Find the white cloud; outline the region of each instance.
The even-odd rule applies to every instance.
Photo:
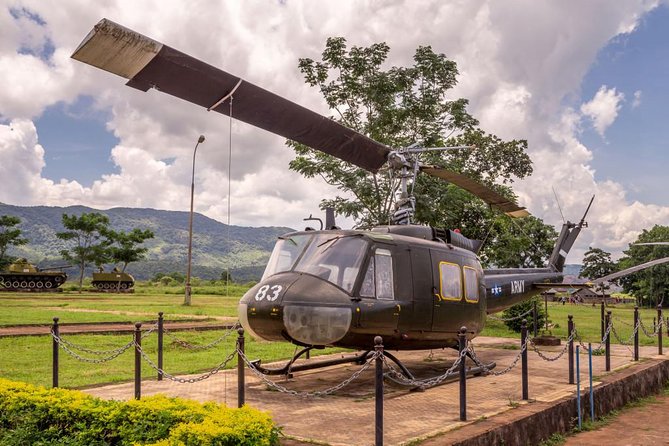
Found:
[[[640,106],[641,105],[642,91],[640,90],[638,90],[634,92],[633,96],[634,98],[632,104],[632,108],[636,108]]]
[[[624,93],[617,92],[616,88],[607,88],[604,84],[597,92],[591,101],[584,103],[581,107],[581,112],[592,120],[594,128],[603,137],[606,130],[615,120],[622,106],[624,99]]]
[[[319,58],[327,36],[344,35],[352,46],[385,41],[391,46],[390,65],[409,65],[417,45],[429,45],[457,61],[461,76],[452,97],[467,97],[483,128],[504,138],[528,138],[535,169],[534,177],[516,184],[523,204],[551,224],[562,222],[552,197],[551,184],[558,190],[566,217],[579,218],[590,194],[597,193],[588,231],[584,231],[578,250],[593,244],[611,250],[620,249],[651,221],[669,223],[666,208],[628,201],[621,185],[612,182],[596,183],[590,163],[594,154],[578,140],[581,116],[572,104],[583,80],[601,48],[617,35],[634,31],[640,18],[656,4],[640,0],[613,4],[605,0],[582,2],[574,0],[556,3],[521,0],[502,2],[479,0],[467,1],[318,2],[212,1],[193,2],[185,9],[182,2],[165,0],[92,2],[81,0],[63,0],[57,9],[40,0],[9,0],[11,8],[27,8],[47,22],[44,28],[26,19],[16,20],[6,7],[0,10],[0,76],[10,88],[0,89],[0,149],[0,174],[13,186],[0,189],[0,201],[18,204],[83,204],[100,207],[141,206],[188,210],[192,151],[198,135],[205,134],[207,141],[198,149],[195,209],[221,221],[227,221],[228,149],[228,119],[155,91],[144,93],[124,86],[124,80],[69,59],[71,52],[100,18],[106,17],[241,76],[254,83],[322,113],[329,114],[318,92],[305,86],[296,64],[299,57]],[[337,192],[317,179],[307,180],[286,169],[292,153],[278,137],[237,122],[233,126],[231,223],[236,224],[302,226],[302,218],[317,210],[320,199]],[[112,111],[107,127],[120,141],[110,155],[119,172],[104,175],[89,188],[69,179],[57,183],[40,177],[48,147],[41,147],[32,119],[59,101],[72,102],[79,95],[92,95],[97,107]],[[614,88],[603,88],[579,111],[590,118],[601,136],[615,120],[624,96]],[[22,47],[41,49],[50,41],[56,49],[49,60],[17,50]]]

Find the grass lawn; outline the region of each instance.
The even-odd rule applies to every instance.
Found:
[[[61,323],[84,322],[127,322],[155,320],[159,311],[164,311],[166,319],[188,318],[194,316],[237,316],[237,301],[248,288],[241,286],[231,286],[227,296],[225,287],[206,285],[195,288],[190,307],[183,306],[183,287],[156,287],[139,284],[135,294],[108,294],[70,291],[50,294],[22,293],[0,293],[0,326],[23,324],[49,324],[56,315]],[[0,338],[0,376],[39,385],[51,385],[51,340],[50,336]],[[93,364],[77,361],[61,350],[61,386],[77,387],[132,380],[134,359],[133,351],[129,350],[113,361],[101,364]],[[215,368],[234,348],[235,333],[214,349],[205,351],[188,349],[165,336],[165,370],[173,374],[197,373]],[[549,303],[550,332],[554,335],[567,338],[567,314],[574,314],[574,321],[583,341],[598,345],[600,338],[600,309],[593,306]],[[247,350],[250,357],[261,358],[264,362],[289,358],[294,354],[295,347],[287,343],[274,343],[254,341],[247,336]],[[120,347],[131,340],[131,335],[65,335],[65,339],[93,350],[108,350]],[[615,328],[622,339],[627,341],[632,333],[633,307],[627,303],[612,308]],[[224,331],[191,332],[176,334],[191,343],[203,345],[219,338]],[[482,335],[519,338],[518,334],[511,331],[501,322],[489,319]],[[155,360],[157,337],[155,333],[144,340],[145,351]],[[656,310],[642,309],[641,317],[650,332]],[[640,333],[640,345],[653,345],[657,340]],[[143,376],[154,376],[155,372],[143,361]],[[337,350],[327,349],[313,354],[333,352]]]
[[[231,296],[213,295],[192,295],[192,306],[183,306],[183,295],[171,294],[138,294],[86,293],[68,292],[48,294],[26,293],[0,293],[0,326],[23,324],[49,324],[54,317],[59,317],[61,323],[75,322],[128,321],[143,321],[156,319],[158,312],[163,311],[166,319],[186,318],[190,315],[201,316],[224,316],[237,317],[237,304],[244,291],[231,289]]]
[[[549,303],[548,308],[548,318],[551,325],[549,329],[553,335],[566,339],[567,331],[568,315],[572,315],[576,328],[584,343],[591,342],[598,346],[601,339],[601,328],[600,306],[578,305],[571,304]],[[620,338],[627,343],[633,331],[633,304],[621,304],[620,305],[607,307],[606,310],[612,310],[613,325]],[[481,332],[483,336],[491,336],[514,337],[519,338],[519,334],[509,330],[503,322],[488,319],[485,330]],[[653,317],[657,317],[657,311],[653,309],[639,309],[641,319],[648,332],[652,332]],[[639,336],[640,345],[658,345],[655,337],[649,338],[640,329]],[[615,344],[620,343],[612,335],[611,342]],[[500,312],[496,317],[503,317]],[[663,332],[666,334],[666,325]],[[540,326],[539,331],[543,331]],[[669,344],[665,339],[665,343]]]
[[[26,382],[38,385],[51,386],[52,360],[52,343],[50,335],[22,337],[0,338],[0,376],[7,379]],[[134,374],[134,350],[131,348],[115,359],[101,364],[96,364],[78,361],[60,348],[60,386],[69,388],[96,385],[114,382],[132,381]],[[174,375],[180,375],[190,373],[199,373],[213,369],[224,360],[235,349],[236,332],[229,335],[223,342],[208,350],[198,350],[185,347],[168,336],[164,336],[164,371]],[[291,357],[295,351],[295,346],[284,342],[279,343],[256,341],[247,336],[245,346],[246,355],[252,359],[261,358],[263,363]],[[132,340],[132,334],[123,335],[63,335],[63,339],[80,346],[99,351],[119,348]],[[227,331],[186,331],[174,333],[178,338],[194,345],[205,345],[222,337]],[[157,363],[157,334],[154,332],[142,341],[143,350]],[[156,373],[147,362],[142,361],[142,376],[146,378],[155,377]],[[343,349],[313,350],[312,355],[332,353]],[[87,358],[97,358],[94,354],[77,352]],[[227,368],[236,367],[236,358],[229,362]]]

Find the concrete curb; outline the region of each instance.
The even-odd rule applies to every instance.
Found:
[[[536,402],[519,407],[489,419],[465,426],[453,432],[446,433],[420,443],[425,446],[450,444],[460,446],[519,445],[530,445],[537,444],[556,433],[566,433],[575,426],[577,417],[577,407],[575,391],[573,396],[568,396],[552,403]],[[640,398],[660,393],[669,380],[669,360],[659,359],[652,359],[645,363],[619,371],[613,376],[606,376],[601,379],[602,384],[593,389],[594,397],[595,417],[599,417]],[[589,414],[589,398],[587,389],[582,392],[583,414]]]

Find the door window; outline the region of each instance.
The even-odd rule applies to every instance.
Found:
[[[479,301],[479,289],[478,276],[477,271],[473,268],[466,266],[464,267],[465,289],[465,300],[468,302],[475,303]]]
[[[374,255],[370,260],[360,291],[361,297],[376,297],[377,299],[394,300],[394,284],[392,258],[390,251],[385,249],[376,249]]]
[[[458,264],[447,262],[440,262],[439,266],[440,278],[440,295],[443,300],[461,300],[462,296],[462,291],[461,270]]]

